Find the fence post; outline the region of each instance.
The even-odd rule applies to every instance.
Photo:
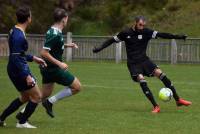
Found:
[[[171,42],[171,64],[176,64],[177,62],[177,44],[175,39],[172,39]]]
[[[115,61],[116,63],[120,63],[122,59],[122,43],[120,42],[118,43],[116,43],[116,52]]]
[[[68,62],[72,61],[72,48],[70,47],[69,46],[66,50],[66,61]],[[67,44],[72,43],[72,33],[71,32],[67,32]]]

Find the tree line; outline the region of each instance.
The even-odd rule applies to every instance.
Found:
[[[27,32],[29,33],[44,34],[53,22],[53,16],[52,18],[53,11],[56,7],[60,7],[66,9],[70,14],[68,28],[63,32],[70,31],[76,34],[93,35],[93,34],[100,35],[112,34],[115,33],[121,29],[130,25],[133,21],[134,16],[139,15],[145,15],[150,18],[150,23],[155,13],[160,11],[171,1],[178,1],[176,0],[142,0],[11,0],[3,1],[5,0],[0,0],[0,33],[8,33],[8,32],[16,22],[15,12],[16,8],[20,5],[29,5],[32,11],[33,21]]]

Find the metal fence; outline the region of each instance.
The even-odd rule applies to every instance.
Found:
[[[192,39],[188,39],[185,41],[175,40],[171,40],[155,39],[151,40],[148,46],[147,53],[150,58],[154,61],[159,62],[165,62],[174,64],[177,63],[200,63],[200,39],[196,38],[190,38]],[[109,38],[110,37],[104,36],[83,36],[71,35],[69,32],[64,38],[67,44],[68,41],[68,43],[72,41],[78,44],[79,48],[80,49],[70,49],[70,48],[64,51],[64,55],[63,56],[67,61],[80,60],[114,60],[118,63],[119,62],[127,59],[126,55],[126,51],[124,43],[113,44],[99,53],[95,55],[92,51],[93,47],[96,46],[101,45],[105,40]],[[44,35],[39,35],[29,34],[31,35],[27,35],[27,37],[29,44],[29,53],[36,55],[39,55],[41,49],[44,43],[45,37]],[[7,35],[0,34],[0,57],[7,57],[9,54],[8,41]]]

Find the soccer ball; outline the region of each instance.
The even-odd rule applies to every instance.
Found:
[[[172,89],[166,88],[161,88],[161,90],[159,92],[159,97],[161,100],[166,102],[171,100],[171,99],[173,95],[172,91],[170,90]]]

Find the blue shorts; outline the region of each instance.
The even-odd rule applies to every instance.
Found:
[[[16,75],[8,66],[7,72],[8,70],[8,75],[10,79],[16,88],[19,92],[23,92],[32,88],[36,85],[35,84],[31,85],[27,85],[26,77],[23,77],[19,75]],[[32,77],[36,84],[36,80],[31,73],[30,71],[29,73]]]

